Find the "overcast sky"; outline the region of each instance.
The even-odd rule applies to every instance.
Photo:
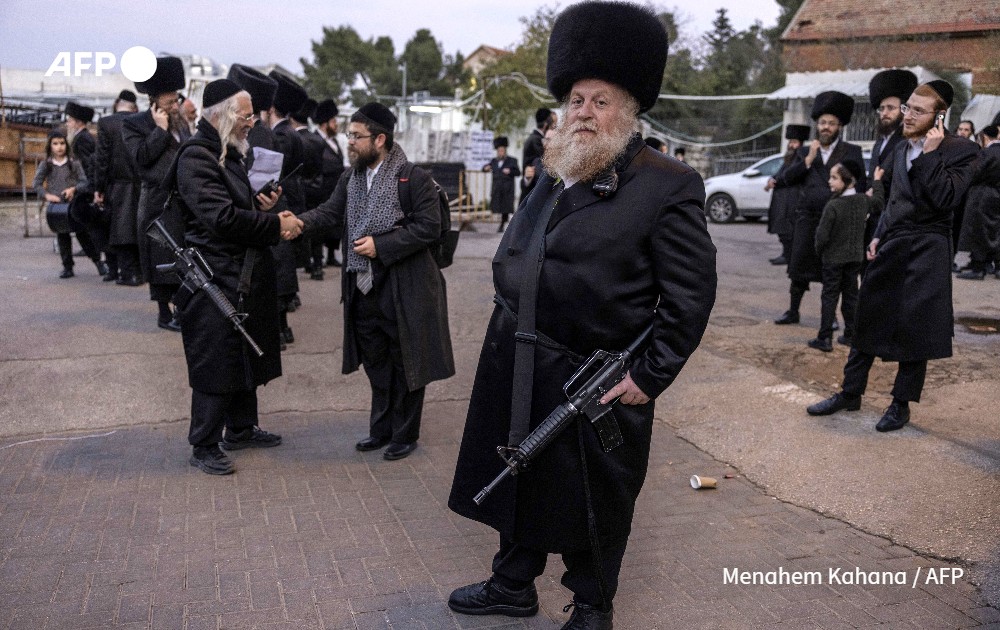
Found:
[[[160,52],[201,54],[223,64],[238,62],[256,66],[274,62],[301,74],[300,56],[311,60],[311,40],[320,40],[323,26],[351,25],[364,39],[385,35],[392,37],[397,56],[418,28],[429,28],[447,54],[469,54],[482,43],[506,49],[520,40],[523,27],[519,18],[533,15],[540,6],[558,6],[531,0],[465,1],[373,0],[311,0],[267,3],[256,0],[232,0],[225,2],[182,0],[162,0],[157,3],[101,0],[51,2],[47,0],[0,0],[0,66],[47,69],[60,51],[108,51],[118,56],[136,44]],[[683,32],[695,37],[710,29],[717,8],[726,7],[733,25],[740,30],[759,20],[767,27],[775,24],[780,9],[774,0],[667,0],[652,6],[678,12]],[[563,2],[558,5],[564,7],[576,1]]]

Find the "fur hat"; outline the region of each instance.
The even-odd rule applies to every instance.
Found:
[[[951,107],[954,97],[954,90],[950,83],[946,81],[938,79],[927,83],[926,85],[933,89],[942,99],[945,103],[947,107]]]
[[[380,103],[376,102],[369,102],[359,108],[351,118],[352,122],[372,123],[380,126],[388,130],[392,131],[396,122],[396,118],[389,109]]]
[[[127,101],[133,103],[137,103],[137,97],[135,93],[129,90],[123,90],[118,94],[117,100],[122,101]]]
[[[811,132],[811,128],[807,125],[791,124],[786,126],[785,139],[792,140],[798,140],[803,143],[807,141]]]
[[[73,118],[81,121],[85,123],[89,123],[92,121],[95,111],[93,108],[81,105],[72,101],[68,101],[65,106],[65,110],[66,115]]]
[[[338,115],[339,111],[335,101],[331,99],[328,99],[318,103],[312,117],[314,122],[317,124],[322,124],[327,122]]]
[[[811,114],[811,119],[816,120],[824,114],[830,114],[838,118],[842,126],[849,124],[854,110],[854,99],[846,94],[836,91],[829,91],[818,94],[815,99]]]
[[[647,111],[656,104],[663,76],[668,51],[668,37],[663,25],[652,10],[640,5],[626,2],[607,2],[587,1],[568,7],[558,16],[550,35],[546,75],[548,88],[558,101],[563,101],[577,81],[584,79],[598,79],[619,85],[638,100],[641,112]]]
[[[549,108],[543,108],[536,109],[535,117],[536,125],[540,126],[547,121],[548,121],[551,116],[552,112]]]
[[[295,112],[291,114],[292,119],[303,124],[307,123],[309,118],[312,117],[317,106],[317,102],[308,97],[301,107]]]
[[[856,182],[862,179],[864,175],[864,166],[856,160],[850,159],[839,162],[839,165],[845,169]]]
[[[296,82],[284,75],[272,70],[268,76],[275,80],[278,84],[274,97],[273,108],[282,114],[290,114],[298,111],[304,104],[308,97],[306,90]]]
[[[158,57],[155,73],[146,81],[135,83],[136,90],[140,93],[155,97],[161,94],[180,91],[185,87],[186,81],[183,63],[179,57]]]
[[[509,147],[509,141],[507,137],[503,136],[499,136],[493,139],[493,145],[494,149],[502,147]]]
[[[225,100],[241,91],[240,86],[233,81],[226,79],[218,79],[207,84],[203,93],[202,106],[206,108],[211,107]]]
[[[233,64],[230,68],[227,78],[235,83],[251,95],[252,106],[255,113],[268,110],[272,105],[277,85],[277,81],[250,67],[239,64]]]
[[[901,69],[891,69],[876,73],[869,83],[869,101],[873,109],[877,110],[884,99],[888,97],[897,97],[904,104],[918,84],[917,76],[912,71]]]

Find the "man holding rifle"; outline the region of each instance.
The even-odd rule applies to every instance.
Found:
[[[208,474],[231,474],[235,467],[219,446],[227,450],[277,446],[282,438],[258,428],[256,388],[281,375],[279,335],[274,259],[268,246],[279,242],[281,232],[296,229],[296,221],[290,213],[279,215],[267,212],[277,203],[278,194],[254,196],[242,161],[248,149],[247,136],[254,118],[250,95],[229,79],[220,79],[205,86],[202,115],[194,138],[180,148],[175,173],[168,173],[167,186],[175,185],[184,223],[185,244],[197,248],[214,274],[213,282],[246,318],[242,325],[263,351],[260,357],[203,289],[195,291],[186,282],[174,298],[180,320],[192,394],[191,426],[188,439],[194,450],[189,462]]]
[[[612,606],[636,500],[646,475],[655,398],[670,385],[702,338],[716,294],[715,248],[705,226],[703,181],[693,169],[646,146],[638,132],[637,115],[656,104],[669,46],[664,28],[650,10],[631,3],[585,2],[566,9],[556,21],[549,44],[547,87],[562,104],[559,128],[546,149],[537,188],[512,219],[493,262],[496,306],[483,345],[449,504],[455,512],[495,528],[500,537],[489,580],[457,589],[448,601],[451,609],[463,614],[531,617],[539,608],[533,580],[543,572],[548,553],[560,553],[567,568],[561,582],[573,592],[573,612],[563,629],[612,629]],[[508,466],[497,455],[497,446],[516,448],[567,399],[562,389],[584,359],[599,349],[615,354],[629,347],[652,324],[650,340],[637,346],[626,372],[600,400],[614,411],[601,422],[614,421],[621,444],[591,423],[597,413],[581,414],[518,474],[503,481],[478,505],[473,498]]]

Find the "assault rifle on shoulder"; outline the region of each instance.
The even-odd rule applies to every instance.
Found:
[[[496,451],[507,466],[499,475],[476,495],[472,501],[479,506],[505,477],[521,472],[565,429],[581,414],[588,418],[597,431],[605,453],[622,444],[622,435],[612,411],[614,401],[603,406],[599,402],[602,396],[625,378],[635,354],[651,335],[653,329],[651,325],[623,351],[616,354],[597,349],[566,383],[563,390],[568,400],[559,406],[516,447],[498,446]]]

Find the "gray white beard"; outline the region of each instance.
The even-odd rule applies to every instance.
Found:
[[[593,128],[591,124],[577,123],[572,126],[561,126],[550,140],[543,155],[543,165],[550,174],[571,182],[589,181],[611,166],[624,151],[633,133],[633,122],[624,119],[615,123],[614,128],[604,133],[598,133],[588,141],[575,137],[572,131],[582,128]]]
[[[235,148],[245,158],[249,151],[249,143],[247,139],[229,139],[228,146]]]

